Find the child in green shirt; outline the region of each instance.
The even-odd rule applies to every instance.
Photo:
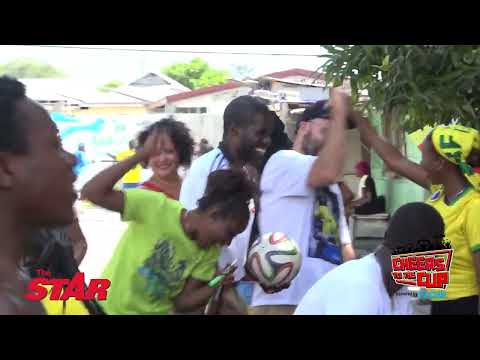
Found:
[[[208,281],[218,274],[217,261],[222,246],[230,244],[233,237],[244,231],[248,223],[249,215],[248,203],[254,194],[254,188],[243,173],[235,170],[220,170],[210,174],[204,197],[199,200],[197,209],[186,211],[179,202],[168,198],[164,194],[141,189],[134,189],[119,191],[113,189],[116,182],[127,172],[141,162],[146,161],[160,151],[163,143],[158,137],[163,135],[155,133],[149,137],[142,149],[138,150],[135,155],[103,171],[86,184],[82,191],[83,197],[101,207],[121,213],[124,221],[130,222],[102,276],[111,280],[107,299],[100,304],[108,314],[149,314],[156,315],[167,314],[173,311],[184,313],[197,310],[205,306],[217,289],[208,286]],[[228,285],[233,279],[229,275],[218,285]]]

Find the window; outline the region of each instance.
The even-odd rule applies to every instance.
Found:
[[[175,110],[176,113],[205,113],[207,112],[207,108],[205,107],[176,107]]]
[[[161,106],[163,107],[157,107],[150,110],[150,112],[157,113],[165,113],[165,106]]]

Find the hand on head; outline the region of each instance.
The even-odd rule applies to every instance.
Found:
[[[144,144],[140,149],[139,151],[145,158],[149,158],[154,155],[157,150],[157,146],[159,133],[157,131],[153,131],[147,138]]]

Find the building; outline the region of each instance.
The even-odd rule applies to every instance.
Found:
[[[64,113],[73,116],[121,116],[147,114],[147,107],[150,103],[168,96],[190,90],[166,75],[149,73],[144,76],[133,81],[127,85],[105,92],[99,91],[93,83],[72,79],[21,79],[27,89],[27,95],[44,106],[49,111]]]
[[[330,90],[326,85],[324,74],[308,70],[295,68],[284,71],[267,74],[254,79],[248,79],[244,81],[250,84],[254,90],[252,94],[268,99],[272,102],[272,109],[276,111],[280,118],[285,122],[287,133],[292,140],[295,135],[295,129],[297,120],[305,108],[316,101],[328,99]],[[347,153],[348,155],[344,170],[344,175],[342,180],[356,193],[359,181],[355,174],[355,164],[361,160],[369,160],[369,151],[361,143],[359,135],[356,130],[347,130]],[[348,92],[348,82],[343,85]]]
[[[250,86],[242,82],[232,80],[224,84],[211,86],[179,93],[165,97],[161,100],[150,103],[148,106],[149,111],[154,114],[168,116],[172,115],[178,120],[183,122],[189,127],[194,138],[198,142],[202,138],[206,138],[212,145],[216,146],[221,140],[223,133],[223,114],[226,107],[234,98],[244,95],[250,94],[252,90]]]
[[[128,85],[119,87],[112,90],[110,92],[130,97],[134,99],[138,99],[146,104],[148,104],[172,95],[189,91],[191,90],[178,82],[163,74],[149,73],[144,76],[128,84]]]
[[[197,142],[202,138],[206,138],[215,147],[223,137],[223,115],[226,105],[235,98],[242,95],[253,95],[269,100],[271,107],[286,124],[287,133],[292,139],[294,135],[295,122],[302,109],[313,102],[324,99],[328,99],[328,91],[323,74],[310,70],[294,68],[283,71],[266,74],[255,78],[251,78],[240,81],[231,80],[225,84],[212,86],[179,93],[165,97],[161,100],[150,103],[147,108],[152,113],[159,113],[172,115],[177,119],[186,123]],[[357,190],[358,180],[355,176],[354,166],[356,162],[362,159],[362,149],[357,131],[349,131],[348,137],[349,156],[345,170],[345,180],[353,190]]]
[[[145,107],[146,102],[140,99],[136,99],[132,97],[110,92],[102,92],[96,89],[96,87],[89,83],[70,79],[22,79],[21,81],[26,85],[27,95],[45,107],[50,112],[56,112],[63,113],[73,116],[78,116],[87,115],[92,116],[143,114],[147,112]]]
[[[211,86],[193,90],[190,90],[165,97],[158,101],[151,103],[148,107],[150,111],[155,112],[182,113],[183,114],[222,114],[227,104],[236,97],[247,94],[251,91],[250,87],[242,82],[232,80],[224,84]]]
[[[94,157],[104,159],[108,153],[115,153],[127,148],[129,140],[135,137],[139,130],[145,125],[157,120],[156,116],[148,113],[147,107],[149,103],[165,96],[187,91],[189,89],[166,76],[149,73],[144,76],[112,91],[105,92],[101,91],[92,83],[76,79],[26,79],[20,80],[26,85],[27,95],[45,107],[49,111],[59,130],[64,146],[70,151],[75,151],[79,143],[85,143]]]

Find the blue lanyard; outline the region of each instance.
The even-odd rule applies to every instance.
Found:
[[[223,154],[223,152],[220,152],[215,158],[211,165],[209,173],[211,173],[219,169],[222,163],[225,158],[225,157]],[[220,157],[220,161],[218,163],[217,161]],[[214,165],[217,163],[217,164],[215,167]]]

